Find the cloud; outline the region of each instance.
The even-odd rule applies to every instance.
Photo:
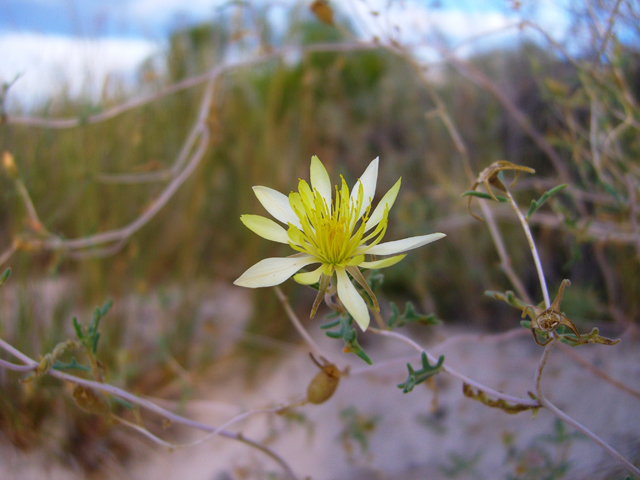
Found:
[[[223,4],[228,2],[221,0],[190,0],[185,2],[184,0],[132,0],[127,8],[128,13],[138,21],[153,25],[171,23],[178,15],[185,15],[191,19],[206,19],[212,17],[216,9]]]
[[[373,0],[366,3],[361,2],[353,3],[353,9],[347,12],[360,20],[359,25],[365,28],[363,34],[372,34],[382,36],[392,35],[399,36],[402,41],[413,41],[424,38],[436,32],[457,41],[489,31],[505,27],[513,23],[516,19],[514,15],[509,15],[500,11],[488,8],[484,10],[471,10],[464,8],[428,8],[424,3],[415,1],[397,2],[387,6],[385,0]]]
[[[25,33],[9,33],[0,35],[0,51],[4,52],[0,65],[0,81],[11,81],[16,75],[20,75],[19,79],[11,88],[8,95],[8,105],[10,109],[13,101],[27,108],[35,106],[66,85],[72,95],[88,94],[97,97],[107,75],[115,75],[125,80],[131,79],[138,66],[146,59],[160,51],[161,46],[156,43],[140,39],[109,38],[97,39],[81,39],[76,37]]]

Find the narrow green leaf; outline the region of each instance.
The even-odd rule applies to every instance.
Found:
[[[113,301],[112,299],[108,299],[103,305],[100,310],[100,316],[101,318],[105,316],[109,311],[113,305]]]
[[[561,184],[547,191],[537,200],[532,200],[530,208],[526,216],[526,219],[529,219],[534,212],[547,201],[550,197],[554,195],[568,186],[567,184]]]
[[[11,273],[11,268],[7,268],[4,272],[0,277],[0,286],[1,286],[6,282],[9,277]]]
[[[618,193],[615,189],[606,183],[602,183],[603,188],[610,194],[618,203],[622,203],[622,202]]]
[[[128,409],[133,411],[135,409],[134,405],[117,396],[111,396],[109,400],[113,403],[118,404]]]
[[[320,326],[319,328],[322,329],[327,329],[332,328],[340,324],[340,320],[339,318],[336,320],[331,322]]]
[[[95,333],[95,334],[93,337],[92,347],[92,351],[94,355],[96,354],[98,342],[100,337],[100,335],[99,333]]]
[[[85,372],[90,373],[91,371],[90,367],[79,363],[74,356],[69,363],[63,363],[57,360],[53,363],[52,368],[56,370],[77,370]]]
[[[368,283],[372,291],[376,292],[380,289],[384,281],[384,274],[376,270],[372,270],[367,280],[367,284]]]
[[[486,193],[475,191],[466,191],[460,196],[471,196],[488,200],[494,200],[494,198],[490,195]],[[506,197],[495,195],[495,197],[498,201],[503,202],[507,202],[508,200]]]
[[[444,357],[442,354],[435,365],[430,365],[427,357],[426,352],[422,352],[422,369],[415,371],[411,365],[407,362],[407,366],[409,374],[406,381],[396,386],[403,389],[403,393],[407,393],[413,390],[414,387],[440,372],[444,361]]]
[[[416,313],[412,302],[406,302],[405,311],[401,316],[398,309],[394,303],[390,302],[391,313],[388,322],[388,326],[391,328],[398,328],[403,326],[408,323],[415,323],[423,325],[438,325],[442,324],[442,321],[436,318],[434,314],[426,315]]]
[[[76,317],[73,317],[72,322],[78,339],[82,341],[84,338],[84,336],[82,332],[82,327],[78,322]]]
[[[352,326],[353,320],[350,315],[343,315],[335,321],[322,326],[321,328],[328,329],[339,325],[339,330],[327,331],[324,333],[330,338],[338,339],[341,338],[345,342],[345,346],[343,350],[346,353],[353,353],[367,363],[371,365],[372,361],[357,342],[357,332]]]

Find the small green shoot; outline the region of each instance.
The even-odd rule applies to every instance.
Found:
[[[407,302],[405,308],[405,312],[401,315],[395,304],[392,302],[390,303],[391,313],[388,323],[389,329],[399,328],[408,323],[415,323],[423,325],[438,325],[442,324],[442,321],[436,318],[434,314],[427,315],[423,315],[415,312],[414,306],[411,302]]]
[[[371,366],[372,361],[362,348],[358,343],[356,330],[352,326],[353,320],[351,316],[347,314],[339,316],[339,318],[327,324],[320,326],[321,329],[327,330],[339,325],[339,329],[325,332],[328,337],[337,339],[342,338],[345,343],[343,350],[346,353],[353,353]]]
[[[568,186],[567,184],[563,184],[555,187],[550,190],[546,191],[538,200],[532,200],[530,208],[526,216],[527,221],[534,212],[544,204],[548,199]]]
[[[415,371],[409,362],[407,366],[409,373],[407,380],[402,383],[397,385],[397,387],[402,389],[405,394],[412,391],[415,386],[425,381],[429,378],[435,375],[441,371],[444,360],[444,355],[440,356],[436,365],[430,366],[426,353],[427,352],[422,352],[422,369]]]
[[[11,268],[7,268],[0,277],[0,286],[2,286],[8,279],[11,273]]]

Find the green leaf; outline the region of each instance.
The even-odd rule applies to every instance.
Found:
[[[110,396],[109,399],[112,403],[118,404],[132,411],[136,409],[134,405],[119,397],[115,396]]]
[[[11,268],[7,268],[0,277],[0,286],[1,286],[6,282],[9,277],[11,273]]]
[[[73,317],[72,322],[77,336],[79,340],[83,341],[84,340],[84,336],[82,332],[82,327],[78,322],[76,317]]]
[[[606,183],[603,182],[602,185],[605,191],[611,195],[619,204],[623,203],[617,191],[611,186]]]
[[[113,301],[112,299],[108,299],[103,305],[100,309],[100,318],[104,317],[109,311],[113,305]]]
[[[426,353],[423,350],[422,355],[422,369],[415,371],[409,362],[407,366],[409,373],[407,380],[402,383],[397,385],[397,387],[402,389],[405,394],[413,390],[415,386],[425,381],[429,378],[435,375],[441,371],[444,360],[444,355],[440,356],[436,365],[430,366]]]
[[[332,328],[340,324],[340,318],[336,319],[336,320],[326,324],[320,326],[319,328],[322,329],[327,329]]]
[[[384,274],[376,270],[371,270],[367,282],[369,286],[373,292],[377,292],[381,288],[384,281]]]
[[[389,328],[398,328],[403,326],[408,323],[415,323],[423,325],[438,325],[442,324],[442,321],[436,318],[434,314],[424,315],[416,313],[412,302],[406,302],[405,311],[401,316],[398,309],[394,303],[390,301],[391,314],[388,323]]]
[[[52,366],[53,369],[58,370],[79,370],[85,372],[90,373],[91,371],[90,367],[79,363],[73,356],[71,362],[67,363],[63,363],[59,361],[55,361]]]
[[[555,187],[550,190],[545,192],[538,200],[532,200],[530,208],[526,216],[527,221],[535,211],[546,202],[546,200],[568,186],[567,184],[563,184]]]
[[[521,300],[515,296],[514,292],[510,291],[503,292],[491,291],[485,291],[484,294],[495,299],[502,301],[522,311],[529,306]]]
[[[338,330],[328,331],[325,332],[328,337],[336,339],[342,338],[345,343],[343,350],[346,353],[353,353],[371,366],[371,360],[359,344],[357,340],[357,332],[352,326],[353,320],[351,316],[347,314],[341,316],[335,321],[325,325],[321,326],[321,328],[326,329],[332,328],[339,325]]]
[[[488,200],[493,200],[494,202],[496,198],[499,202],[507,202],[508,200],[506,197],[495,195],[495,199],[490,195],[486,193],[476,191],[472,190],[473,191],[466,191],[460,196],[471,196]]]
[[[93,354],[96,354],[98,342],[100,337],[100,335],[99,333],[95,333],[95,334],[93,337],[92,346],[92,350]]]

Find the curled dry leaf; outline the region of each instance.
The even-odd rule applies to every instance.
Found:
[[[519,178],[519,172],[522,171],[529,173],[535,173],[534,169],[524,166],[519,165],[506,161],[496,161],[482,171],[471,187],[471,191],[474,191],[482,183],[485,187],[489,195],[496,201],[498,200],[493,193],[491,187],[492,186],[501,191],[506,192],[506,188],[498,176],[499,171],[511,170],[515,172],[515,178],[509,187],[513,187]],[[483,219],[472,213],[470,208],[471,204],[472,196],[469,196],[468,205],[468,211],[474,218],[481,220]]]
[[[535,333],[535,329],[545,332],[553,331],[562,325],[570,329],[577,337],[580,341],[580,334],[572,321],[567,318],[559,309],[565,287],[571,283],[567,278],[561,284],[555,299],[548,309],[542,309],[541,307],[529,305],[524,310],[522,316],[528,315],[532,318],[531,325],[531,330],[537,345],[545,346],[553,339],[550,336],[543,344],[539,341]]]

